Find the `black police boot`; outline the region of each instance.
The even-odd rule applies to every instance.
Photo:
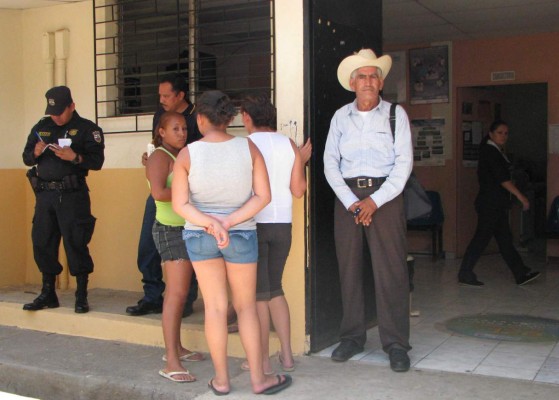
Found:
[[[87,313],[89,310],[89,306],[87,296],[88,274],[76,275],[77,289],[75,293],[76,298],[75,307],[75,313]]]
[[[59,302],[55,290],[55,285],[56,275],[52,274],[44,274],[42,279],[43,283],[41,293],[32,303],[28,303],[23,306],[23,310],[34,311],[40,310],[46,308],[59,308]]]

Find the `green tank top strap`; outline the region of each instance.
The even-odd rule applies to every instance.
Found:
[[[172,202],[168,201],[161,201],[155,200],[156,208],[156,220],[160,223],[167,226],[184,226],[185,220],[177,214],[176,214],[172,208]],[[154,150],[159,150],[163,151],[169,155],[176,162],[176,157],[161,145]],[[173,172],[171,171],[167,178],[166,187],[170,188],[172,183]]]
[[[162,146],[160,146],[156,148],[155,151],[159,150],[163,151],[169,155],[173,160],[174,161],[176,161],[176,157],[170,152]]]

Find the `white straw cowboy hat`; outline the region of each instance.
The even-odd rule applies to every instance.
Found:
[[[372,66],[380,68],[382,74],[382,78],[385,79],[391,68],[392,64],[392,60],[389,55],[385,55],[378,58],[371,49],[362,49],[357,53],[346,57],[340,64],[337,71],[338,80],[345,89],[349,91],[353,91],[350,86],[350,78],[352,72],[359,68]]]

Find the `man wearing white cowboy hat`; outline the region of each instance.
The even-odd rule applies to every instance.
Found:
[[[362,275],[364,245],[368,246],[373,268],[379,334],[384,351],[389,354],[391,368],[398,373],[409,370],[410,362],[407,352],[411,349],[409,342],[409,281],[406,259],[407,252],[406,229],[402,192],[413,167],[413,155],[409,119],[401,106],[396,107],[396,129],[393,137],[389,120],[391,104],[379,97],[392,63],[388,55],[377,58],[371,49],[363,49],[356,54],[346,57],[339,65],[337,74],[340,84],[347,90],[355,92],[355,101],[340,108],[332,118],[324,154],[324,167],[326,179],[336,194],[334,235],[339,269],[343,310],[343,317],[340,330],[341,343],[332,354],[333,361],[345,361],[363,350],[366,339],[366,326]]]

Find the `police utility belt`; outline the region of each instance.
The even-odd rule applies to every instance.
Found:
[[[358,177],[354,178],[350,178],[344,179],[349,188],[357,188],[362,189],[372,187],[380,186],[386,179],[386,177]]]
[[[60,180],[50,181],[46,181],[38,177],[36,167],[34,167],[27,171],[27,176],[34,192],[50,191],[67,192],[73,192],[82,189],[85,185],[85,179],[74,174],[65,176]]]

